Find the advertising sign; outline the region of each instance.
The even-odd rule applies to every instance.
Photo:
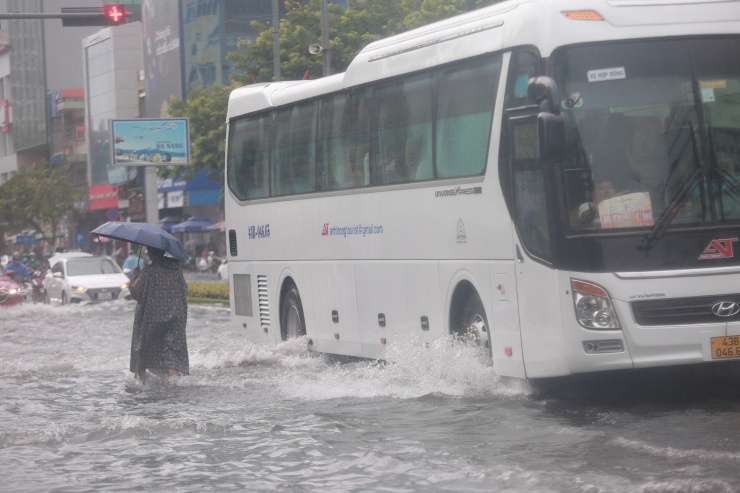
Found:
[[[117,207],[119,198],[118,195],[118,187],[110,184],[104,184],[100,185],[95,185],[88,188],[88,192],[89,210],[96,210],[113,208]]]
[[[190,163],[190,148],[188,119],[182,118],[172,119],[150,119],[110,120],[111,140],[114,144],[112,162],[114,166],[171,165],[185,165]]]

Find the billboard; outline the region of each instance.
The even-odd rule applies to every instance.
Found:
[[[170,165],[185,165],[190,163],[190,148],[188,119],[182,118],[173,118],[169,119],[132,119],[128,120],[116,119],[110,121],[111,140],[114,144],[112,148],[112,162],[114,166],[133,166],[165,164]]]
[[[144,56],[146,83],[145,116],[151,118],[166,117],[170,99],[184,99],[181,59],[184,55],[180,43],[181,38],[180,25],[181,14],[180,10],[181,0],[142,0],[142,31],[144,47]],[[220,3],[213,1],[206,2],[202,1],[189,7],[191,15],[200,19],[205,14],[204,10]],[[216,39],[220,38],[216,32]]]

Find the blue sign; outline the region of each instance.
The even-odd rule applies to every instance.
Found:
[[[113,208],[112,208],[107,211],[106,216],[109,221],[113,221],[117,219],[119,217],[119,213],[117,209]]]
[[[33,235],[20,235],[20,234],[16,236],[15,244],[20,245],[34,245],[35,243],[35,236]]]
[[[85,243],[86,239],[86,234],[83,232],[75,232],[74,237],[74,243],[77,245],[82,245]]]

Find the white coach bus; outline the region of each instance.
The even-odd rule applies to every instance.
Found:
[[[416,336],[421,343],[452,335],[466,337],[484,347],[499,375],[536,378],[605,370],[721,362],[740,358],[740,251],[740,133],[740,2],[715,0],[512,0],[369,44],[343,73],[316,80],[249,85],[231,93],[228,110],[225,201],[232,319],[252,341],[272,344],[304,334],[311,351],[383,359],[388,346],[401,337]]]

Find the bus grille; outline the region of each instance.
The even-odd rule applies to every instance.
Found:
[[[237,256],[237,245],[236,232],[234,229],[230,229],[228,233],[229,243],[229,247],[231,256]]]
[[[730,322],[740,320],[740,312],[730,316],[717,316],[713,311],[713,307],[719,303],[735,303],[740,306],[740,294],[733,294],[729,295],[719,295],[661,300],[639,301],[630,303],[635,322],[639,325],[650,326],[673,325],[687,325],[711,323]]]
[[[268,289],[267,276],[263,275],[258,275],[257,278],[258,295],[259,303],[260,320],[262,327],[270,327],[270,315],[268,297]]]
[[[234,296],[235,314],[242,316],[253,316],[251,285],[251,275],[247,274],[233,274]]]

